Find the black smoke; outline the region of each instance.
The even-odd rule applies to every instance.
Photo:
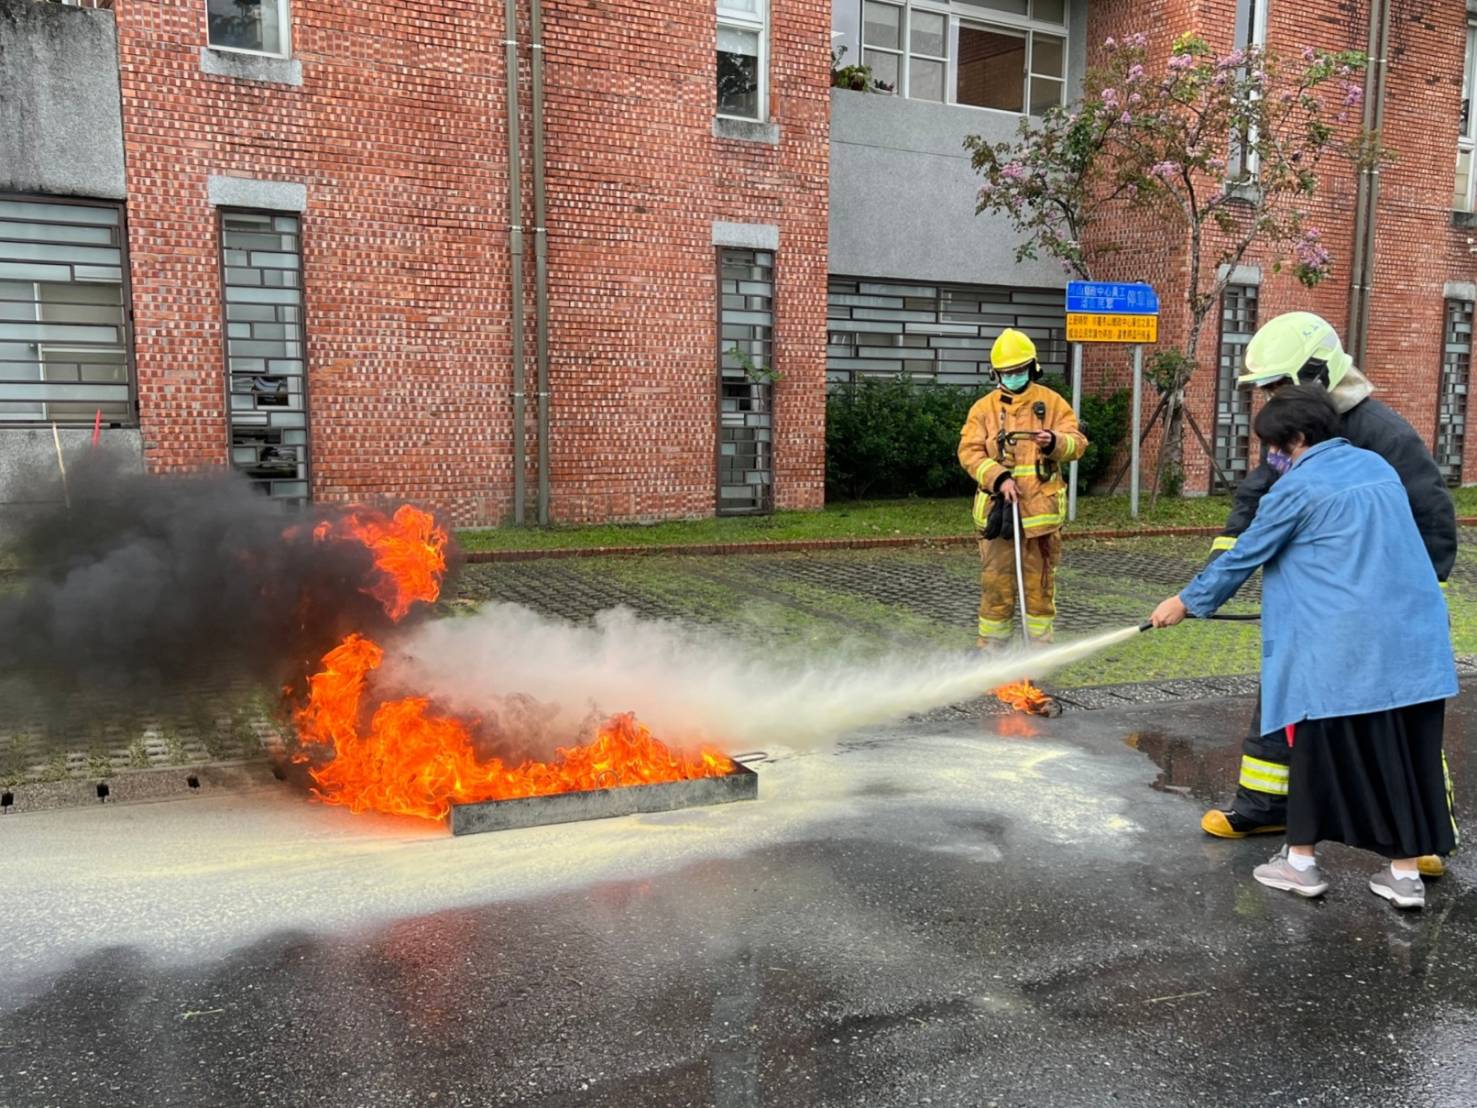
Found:
[[[202,685],[248,682],[275,690],[301,683],[323,654],[352,629],[376,636],[391,626],[381,605],[363,591],[376,580],[371,554],[355,541],[315,541],[314,525],[341,515],[345,508],[285,510],[235,475],[148,476],[118,472],[109,462],[80,457],[70,464],[65,493],[56,474],[34,477],[19,497],[34,507],[5,519],[4,547],[13,565],[8,586],[0,591],[0,676],[56,706],[79,694],[123,707],[139,707]]]

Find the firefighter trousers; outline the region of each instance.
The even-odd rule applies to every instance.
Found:
[[[1261,698],[1259,689],[1247,735],[1244,739],[1237,792],[1231,809],[1246,820],[1259,826],[1285,826],[1291,754],[1292,750],[1285,731],[1263,734],[1258,731],[1261,714]],[[1447,803],[1456,842],[1460,845],[1460,835],[1454,816],[1454,796],[1451,776],[1443,753]]]
[[[981,595],[978,624],[978,642],[981,647],[1009,645],[1012,638],[1013,618],[1018,608],[1014,541],[1008,537],[980,541],[981,567]],[[1021,540],[1022,573],[1024,579],[1027,635],[1034,644],[1052,642],[1055,615],[1055,572],[1061,556],[1061,536],[1059,531]]]

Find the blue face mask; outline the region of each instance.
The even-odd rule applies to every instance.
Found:
[[[1000,378],[1002,386],[1011,393],[1019,393],[1027,386],[1030,380],[1030,375],[1028,371],[1015,372],[1002,374]]]

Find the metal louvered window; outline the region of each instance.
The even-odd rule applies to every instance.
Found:
[[[857,383],[863,379],[905,376],[917,382],[993,388],[989,354],[994,339],[1007,327],[1020,329],[1035,341],[1042,368],[1047,375],[1066,376],[1068,355],[1062,293],[1058,290],[1024,290],[990,286],[936,285],[838,277],[829,280],[827,372],[830,385]]]
[[[1455,486],[1462,484],[1464,443],[1472,345],[1473,302],[1464,300],[1446,300],[1443,355],[1438,403],[1438,419],[1435,457],[1448,485]]]
[[[230,428],[230,450],[233,467],[247,476],[264,495],[290,502],[305,502],[309,497],[305,340],[301,274],[300,221],[297,216],[271,212],[224,211],[220,214]]]
[[[720,320],[719,373],[720,430],[718,448],[718,513],[723,515],[764,513],[773,509],[773,474],[772,459],[773,403],[774,254],[767,251],[724,248],[719,251]]]
[[[1242,372],[1245,349],[1257,326],[1258,287],[1254,285],[1227,285],[1222,297],[1221,329],[1217,378],[1214,441],[1215,460],[1230,482],[1228,486],[1212,471],[1211,492],[1231,491],[1249,471],[1252,410],[1251,390],[1238,387],[1236,379]]]
[[[135,423],[128,318],[125,239],[122,206],[0,198],[0,425],[34,423],[91,424],[99,417],[110,426]]]

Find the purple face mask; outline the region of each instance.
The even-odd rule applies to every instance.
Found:
[[[1285,474],[1290,468],[1293,460],[1291,456],[1275,448],[1268,448],[1265,458],[1266,462],[1279,474]]]

